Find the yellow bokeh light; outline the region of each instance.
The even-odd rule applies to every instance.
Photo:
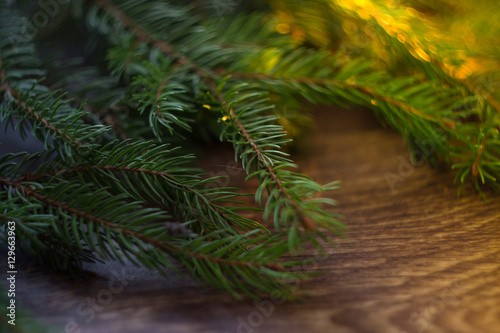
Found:
[[[479,75],[500,68],[500,62],[497,56],[492,57],[497,49],[500,27],[494,22],[499,22],[500,12],[486,0],[480,0],[474,3],[463,0],[443,0],[443,8],[434,7],[429,0],[422,1],[422,6],[410,1],[384,0],[327,0],[333,14],[339,14],[342,38],[347,39],[341,42],[371,57],[375,56],[374,67],[396,66],[398,49],[393,48],[394,37],[416,60],[431,63],[439,67],[447,74],[459,80],[473,79]],[[281,33],[291,33],[292,43],[302,43],[306,40],[320,46],[327,47],[331,45],[333,33],[328,32],[328,26],[322,23],[321,17],[323,9],[304,13],[296,11],[294,6],[287,7],[287,0],[275,0],[283,4],[276,13],[279,24],[275,29]],[[270,54],[257,66],[269,68],[275,64],[275,57]],[[354,78],[349,78],[348,84],[356,84]],[[305,26],[301,21],[305,19],[310,19]],[[379,32],[385,30],[387,35]]]
[[[431,57],[422,49],[420,48],[416,48],[415,51],[420,58],[428,62],[432,61],[431,60]]]
[[[276,25],[276,31],[281,34],[285,34],[290,32],[291,30],[291,29],[290,25],[283,23]]]

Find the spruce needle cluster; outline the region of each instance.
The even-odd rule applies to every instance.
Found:
[[[398,131],[410,146],[426,143],[434,148],[426,157],[430,163],[448,165],[457,170],[460,186],[471,180],[480,192],[484,183],[497,190],[500,170],[499,110],[495,97],[478,93],[464,82],[447,74],[437,62],[418,60],[375,20],[369,25],[420,72],[416,75],[396,73],[361,55],[346,54],[347,48],[321,47],[321,36],[307,31],[290,31],[270,12],[241,13],[221,18],[183,1],[129,0],[79,0],[58,6],[57,19],[30,35],[26,1],[4,1],[0,6],[0,117],[2,130],[18,131],[23,138],[31,137],[43,143],[43,150],[36,153],[12,153],[0,157],[0,224],[16,221],[18,246],[61,270],[79,269],[84,262],[116,260],[144,266],[168,275],[173,271],[187,273],[200,282],[227,291],[234,296],[255,298],[278,291],[290,299],[294,296],[287,281],[302,275],[293,271],[296,255],[311,247],[323,252],[325,242],[333,242],[345,230],[330,193],[340,185],[336,180],[324,185],[299,172],[288,152],[293,114],[299,119],[310,105],[360,106],[372,109],[383,121]],[[218,177],[208,177],[205,171],[196,167],[195,145],[215,138],[233,147],[235,159],[250,178],[259,180],[254,195],[262,215],[254,221],[243,211],[256,209],[243,205],[239,189],[221,186]],[[349,15],[326,1],[314,0],[309,3],[341,22]],[[293,14],[301,4],[294,0],[281,5]],[[318,14],[318,25],[328,32],[329,21]]]

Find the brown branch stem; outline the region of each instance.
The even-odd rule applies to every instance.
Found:
[[[71,142],[77,146],[81,146],[82,144],[81,142],[72,138],[63,132],[52,124],[46,119],[41,116],[23,101],[21,100],[19,92],[11,88],[6,80],[6,76],[5,69],[0,70],[0,77],[1,81],[0,90],[9,92],[12,97],[14,98],[16,103],[20,106],[33,118],[37,121],[42,124],[52,132],[65,139]],[[0,57],[0,68],[2,65],[2,61]]]
[[[288,192],[286,186],[284,186],[271,166],[266,160],[265,156],[255,142],[250,136],[242,123],[238,121],[237,117],[233,109],[228,107],[222,95],[218,93],[213,80],[210,80],[209,83],[212,94],[218,98],[221,104],[225,109],[227,113],[231,116],[232,120],[241,132],[241,134],[250,145],[255,153],[262,166],[266,169],[271,178],[284,196],[288,199],[294,209],[299,215],[300,222],[306,230],[314,230],[315,228],[312,220],[303,214],[302,210],[295,199]]]
[[[483,153],[485,149],[486,143],[486,137],[485,137],[482,142],[477,155],[474,161],[471,169],[472,171],[472,176],[475,177],[479,174],[478,165],[481,159]]]
[[[18,182],[2,178],[0,178],[0,183],[9,186],[11,186],[19,190],[24,194],[25,198],[33,198],[49,206],[60,208],[68,213],[76,215],[93,222],[126,235],[140,240],[145,243],[149,244],[168,253],[179,253],[199,259],[205,260],[224,265],[243,267],[262,267],[283,272],[284,269],[282,265],[270,263],[271,264],[263,264],[248,262],[242,262],[234,260],[228,260],[216,257],[213,257],[196,252],[184,249],[182,247],[170,244],[148,237],[144,235],[117,225],[111,222],[62,203],[47,197],[26,186],[21,184]]]
[[[169,80],[169,78],[167,78],[159,86],[155,96],[155,101],[153,106],[157,115],[159,118],[163,118],[163,116],[160,111],[159,102],[159,100],[161,96],[161,94],[164,88],[167,84]]]
[[[103,170],[118,171],[147,174],[159,177],[166,177],[175,182],[190,192],[195,196],[200,199],[230,224],[232,223],[226,216],[226,214],[215,204],[206,198],[193,188],[187,185],[181,183],[171,174],[166,172],[151,170],[143,168],[136,168],[125,166],[103,165],[92,165],[94,166],[77,167],[36,174],[28,174],[16,179],[15,182],[32,181],[36,181],[43,178],[63,174],[69,173],[84,172],[92,170]],[[201,225],[202,224],[198,217],[197,217]]]
[[[93,166],[77,167],[71,168],[37,174],[28,174],[19,178],[15,180],[16,182],[31,181],[36,181],[43,178],[67,173],[85,172],[93,169],[119,171],[125,171],[148,174],[156,176],[165,176],[175,180],[175,178],[170,174],[165,172],[157,171],[141,168],[134,168],[126,166],[102,165],[91,165]]]
[[[342,88],[351,88],[362,92],[374,98],[376,98],[388,103],[396,106],[411,114],[431,121],[440,123],[452,129],[455,128],[455,123],[451,120],[438,118],[424,113],[407,103],[381,94],[374,91],[372,88],[355,84],[349,84],[349,83],[337,80],[317,78],[302,77],[294,78],[285,78],[273,75],[258,73],[260,74],[250,73],[252,74],[240,73],[231,73],[230,75],[237,78],[258,79],[258,80],[267,79],[279,80],[283,81],[305,83],[312,83],[322,85],[330,84]]]
[[[118,6],[107,0],[94,0],[98,5],[114,17],[125,27],[134,33],[139,38],[153,45],[166,54],[177,60],[177,66],[185,65],[197,71],[200,75],[204,76],[208,74],[207,71],[200,68],[183,54],[175,50],[173,46],[166,42],[151,35],[148,31],[137,24],[124,13]]]

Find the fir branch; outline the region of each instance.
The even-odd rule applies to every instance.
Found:
[[[223,219],[226,221],[227,225],[233,225],[241,227],[243,225],[237,224],[235,225],[234,221],[227,216],[227,212],[222,211],[221,207],[215,204],[193,187],[186,184],[179,180],[173,175],[166,172],[159,171],[142,168],[136,168],[127,166],[105,165],[92,165],[90,166],[83,166],[49,172],[39,173],[38,174],[34,173],[27,174],[12,181],[15,182],[30,182],[37,181],[45,177],[58,176],[63,174],[76,173],[80,173],[85,174],[85,173],[93,170],[114,171],[136,173],[149,175],[157,177],[165,177],[171,180],[193,195],[200,200]],[[255,222],[254,226],[264,227]],[[199,221],[202,226],[204,224],[200,221]]]
[[[159,110],[159,101],[163,91],[168,82],[169,82],[170,78],[167,78],[163,81],[162,81],[158,88],[156,93],[155,95],[155,99],[153,107]],[[158,111],[158,117],[162,117],[161,113]]]
[[[39,193],[31,188],[16,181],[0,178],[0,183],[7,186],[10,186],[22,192],[26,198],[34,198],[47,205],[59,208],[67,212],[81,217],[87,220],[92,221],[107,228],[140,240],[145,243],[150,244],[168,253],[178,253],[199,259],[205,260],[223,265],[242,267],[261,267],[279,271],[285,271],[282,265],[272,263],[270,264],[264,264],[249,262],[242,262],[234,260],[228,260],[215,257],[209,256],[192,251],[184,249],[178,246],[159,241],[128,229],[118,226],[111,222],[78,209],[69,206],[63,203],[54,200]]]
[[[309,77],[282,77],[275,75],[259,73],[257,74],[250,74],[231,72],[230,74],[232,78],[264,80],[269,79],[282,82],[310,84],[315,84],[323,86],[333,85],[341,88],[357,90],[373,98],[381,100],[395,106],[408,113],[427,120],[441,124],[449,128],[454,129],[456,125],[454,121],[450,119],[440,118],[432,116],[421,111],[405,102],[383,94],[376,92],[373,88],[357,84],[351,84],[346,81],[341,81],[332,79],[328,79]]]
[[[41,159],[37,156],[26,155],[20,163],[8,167],[3,170],[4,174],[15,181],[22,182],[38,181],[47,178],[64,180],[63,175],[71,176],[65,180],[73,183],[82,182],[95,184],[101,188],[109,187],[115,193],[122,193],[148,205],[153,204],[160,208],[165,209],[173,213],[178,212],[177,218],[185,222],[194,218],[198,220],[199,232],[203,234],[218,230],[221,237],[225,233],[233,235],[238,234],[238,230],[245,231],[260,229],[267,233],[266,227],[255,221],[241,217],[236,211],[244,208],[221,206],[217,202],[238,203],[231,198],[240,196],[229,188],[222,188],[218,186],[207,186],[216,181],[218,177],[204,179],[197,169],[190,169],[183,166],[193,156],[171,156],[177,149],[169,149],[168,145],[156,145],[151,142],[125,142],[119,143],[113,142],[96,151],[79,166],[57,168],[57,159],[49,164],[41,163],[36,171],[27,173],[22,170],[30,170],[28,164],[38,163]],[[9,161],[22,156],[12,155],[0,160],[7,165]]]
[[[55,260],[54,250],[61,249],[62,259],[80,262],[91,259],[91,250],[100,258],[123,260],[124,256],[164,274],[175,258],[195,277],[237,295],[242,292],[252,297],[258,291],[270,292],[287,288],[283,278],[297,276],[284,270],[289,264],[276,262],[285,254],[297,249],[308,240],[319,248],[319,237],[325,239],[324,229],[339,234],[343,227],[338,221],[338,215],[325,208],[336,205],[333,199],[318,197],[319,193],[337,188],[336,181],[322,186],[306,176],[292,170],[296,167],[282,148],[291,140],[280,124],[277,108],[271,103],[269,93],[276,93],[288,106],[303,105],[304,100],[315,104],[358,105],[370,107],[383,116],[411,145],[429,139],[433,146],[432,158],[442,157],[459,170],[457,177],[462,181],[471,173],[478,189],[480,180],[498,187],[500,168],[498,130],[499,105],[489,95],[482,98],[464,97],[464,86],[445,88],[444,73],[420,77],[399,77],[371,66],[370,62],[358,59],[343,61],[342,54],[289,43],[290,37],[275,32],[275,22],[260,15],[242,16],[221,25],[196,15],[190,6],[174,6],[164,1],[128,0],[93,0],[94,6],[85,1],[74,2],[76,15],[86,22],[88,31],[98,30],[99,34],[87,38],[86,47],[108,47],[109,73],[90,76],[87,67],[64,78],[45,79],[47,62],[41,61],[31,38],[13,47],[5,39],[21,26],[8,5],[2,4],[0,32],[0,47],[5,58],[0,58],[0,91],[4,92],[0,111],[8,126],[18,119],[20,133],[31,123],[34,136],[44,142],[46,155],[12,154],[0,158],[0,221],[13,220],[20,222],[20,244],[32,251],[46,251],[51,262]],[[235,190],[215,185],[216,177],[208,178],[198,170],[185,167],[192,155],[170,154],[175,149],[142,140],[154,136],[156,141],[170,140],[195,126],[217,132],[221,139],[233,144],[236,160],[240,161],[249,178],[256,177],[259,181],[254,198],[263,209],[265,220],[272,220],[277,232],[271,233],[255,221],[241,217]],[[129,136],[141,140],[97,143],[104,131],[101,126],[85,126],[82,121],[93,111],[103,119],[114,119],[115,102],[127,110],[127,124],[137,130]],[[80,78],[90,85],[78,85],[78,100],[98,95],[98,108],[71,108],[66,94],[54,90],[54,85],[72,91],[68,84]],[[184,232],[180,235],[168,223],[178,221]],[[325,30],[331,27],[325,18],[315,18]],[[427,63],[420,68],[422,73],[435,65]],[[322,0],[315,13],[329,6]],[[329,34],[319,32],[320,40]],[[201,124],[208,118],[213,124]],[[79,153],[89,147],[86,156]]]
[[[120,8],[110,1],[106,0],[92,0],[98,5],[106,11],[118,21],[122,25],[136,35],[140,39],[146,41],[174,59],[176,60],[176,66],[186,66],[197,70],[200,75],[204,76],[208,73],[202,69],[197,67],[193,62],[180,52],[175,50],[173,46],[163,40],[156,38],[126,15]]]
[[[55,146],[59,154],[69,161],[82,152],[95,145],[95,141],[109,129],[99,125],[92,126],[83,124],[82,119],[88,114],[82,110],[82,106],[76,110],[70,106],[71,101],[65,100],[65,95],[59,91],[52,91],[41,84],[46,73],[42,68],[42,62],[37,55],[35,46],[30,36],[16,41],[13,45],[8,38],[12,34],[23,28],[23,21],[19,18],[18,13],[11,10],[10,6],[2,3],[2,18],[0,25],[0,69],[1,82],[0,91],[4,91],[2,101],[0,105],[0,115],[7,125],[14,125],[14,119],[17,119],[20,133],[23,138],[29,123],[32,127],[32,133],[35,138],[43,142],[46,147]]]
[[[190,96],[190,89],[183,81],[189,80],[184,73],[176,71],[174,67],[168,62],[164,60],[157,64],[152,64],[144,65],[145,71],[133,78],[131,86],[132,90],[133,100],[138,102],[138,111],[142,114],[148,111],[150,127],[160,142],[165,136],[157,124],[160,124],[167,129],[170,135],[177,135],[183,137],[179,132],[174,130],[174,125],[191,133],[191,128],[190,124],[194,120],[188,117],[194,113],[194,108]]]
[[[79,105],[83,105],[83,109],[87,111],[88,115],[85,119],[86,123],[92,124],[93,123],[99,123],[104,125],[107,127],[112,128],[113,132],[121,139],[126,140],[130,138],[129,136],[120,124],[120,120],[113,114],[113,111],[110,107],[100,108],[99,109],[88,103],[89,101],[83,98],[77,92],[73,91],[66,87],[64,87],[67,94],[68,99],[72,100],[75,104]],[[82,81],[81,78],[73,78],[73,80]],[[96,89],[106,89],[109,87],[99,87]],[[90,115],[95,115],[97,119],[95,119]],[[60,83],[61,79],[58,83]]]
[[[63,169],[55,171],[35,174],[33,173],[27,174],[12,181],[17,183],[22,182],[31,182],[39,180],[46,177],[57,176],[69,173],[83,173],[94,170],[106,170],[146,174],[158,177],[165,177],[179,184],[185,189],[201,200],[226,220],[228,224],[233,224],[232,222],[221,209],[221,208],[208,199],[192,187],[181,182],[172,175],[166,172],[159,171],[142,168],[136,168],[127,166],[105,165],[93,165],[89,166],[84,166],[67,169]]]
[[[19,106],[20,106],[34,119],[50,130],[52,132],[78,147],[82,146],[81,142],[75,139],[64,133],[59,129],[57,128],[45,118],[41,116],[23,101],[20,97],[20,93],[9,86],[8,81],[4,78],[6,77],[5,70],[2,63],[1,54],[1,49],[0,52],[0,76],[1,80],[0,91],[4,91],[9,92]]]
[[[5,192],[0,191],[0,220],[5,222],[13,220],[16,224],[16,241],[23,249],[27,251],[41,262],[49,262],[58,269],[73,272],[74,268],[80,268],[80,262],[95,262],[99,260],[90,251],[82,249],[76,244],[61,238],[58,234],[53,232],[51,227],[57,218],[52,215],[43,213],[43,205],[40,203],[32,203],[19,196],[12,196],[8,198]],[[0,231],[0,237],[6,241],[7,233],[5,228],[3,232]]]
[[[481,160],[481,158],[485,149],[486,145],[486,139],[487,141],[486,135],[481,143],[479,150],[478,150],[476,158],[475,158],[471,168],[473,177],[477,177],[479,173],[478,166]]]
[[[301,192],[307,193],[305,185],[303,189],[292,190],[295,194],[284,184],[285,178],[290,177],[291,173],[283,173],[281,169],[287,166],[293,166],[289,163],[272,167],[273,163],[272,160],[265,161],[270,157],[264,155],[262,150],[250,136],[242,123],[237,121],[235,124],[244,134],[243,136],[252,148],[253,152],[259,161],[254,171],[260,170],[262,166],[274,185],[267,183],[264,185],[266,177],[259,177],[262,186],[267,188],[270,194],[275,187],[281,195],[274,194],[270,196],[266,205],[268,211],[273,206],[276,227],[280,225],[278,216],[281,211],[287,209],[288,204],[294,212],[294,216],[307,232],[313,231],[318,234],[323,235],[315,227],[313,220],[310,216],[313,211],[319,210],[319,208],[310,206],[296,193]],[[195,62],[191,61],[183,54],[173,51],[174,47],[133,22],[126,13],[106,0],[99,0],[98,4],[107,11],[114,17],[126,28],[140,38],[145,40],[162,51],[167,55],[175,59],[174,68],[183,66],[194,71],[196,75],[201,76],[203,81],[209,83],[210,89],[214,94],[214,85],[213,80],[220,79],[219,75],[206,70],[204,66],[200,65]],[[295,221],[290,228],[290,233],[289,248],[292,249],[298,246],[304,239],[297,233]],[[318,213],[317,218],[322,221],[322,225],[331,230],[339,227],[336,221],[328,214]],[[222,95],[216,93],[214,96],[224,105],[226,104]],[[329,186],[321,187],[314,183],[314,185],[309,184],[311,188],[321,188],[321,190],[335,187]],[[237,118],[231,108],[226,109],[234,121]],[[124,2],[129,6],[128,10],[131,11],[131,7],[136,6],[136,4]],[[306,213],[302,207],[308,206],[310,211]],[[279,137],[285,135],[280,133],[271,138]],[[310,232],[306,238],[312,239]],[[251,172],[250,168],[246,168],[247,173]],[[156,86],[160,88],[162,84]],[[288,223],[284,221],[284,226]],[[302,178],[305,182],[306,177]],[[284,176],[283,180],[279,178]],[[313,243],[318,244],[314,240]],[[156,97],[157,94],[151,97]]]
[[[213,95],[216,96],[226,112],[231,117],[230,121],[234,123],[241,131],[242,135],[250,145],[256,155],[259,162],[267,171],[276,186],[287,200],[292,204],[293,208],[297,213],[300,221],[305,230],[310,231],[315,230],[315,226],[313,221],[305,215],[295,199],[288,192],[286,187],[284,186],[274,170],[268,159],[248,133],[246,129],[239,120],[233,109],[229,107],[224,98],[218,91],[213,80],[209,80],[210,89]]]
[[[144,168],[135,168],[127,166],[103,165],[93,165],[89,166],[74,167],[67,169],[63,169],[50,172],[38,173],[30,173],[23,176],[12,181],[19,182],[28,182],[37,181],[41,179],[46,177],[55,176],[68,173],[82,173],[94,169],[101,170],[124,171],[138,173],[142,173],[157,176],[162,176],[167,177],[173,180],[176,180],[171,174],[164,172],[146,169]]]

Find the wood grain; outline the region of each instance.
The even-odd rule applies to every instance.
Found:
[[[486,203],[469,188],[457,199],[452,173],[446,170],[435,170],[425,165],[411,169],[399,168],[403,161],[409,161],[408,151],[400,137],[390,130],[382,128],[369,112],[358,110],[323,109],[316,114],[316,127],[306,143],[307,149],[296,158],[303,172],[322,182],[342,179],[342,189],[328,195],[340,202],[336,211],[345,215],[344,221],[349,227],[347,238],[338,240],[338,248],[329,248],[328,255],[313,266],[302,269],[325,271],[321,276],[305,281],[297,281],[297,286],[308,293],[301,302],[276,302],[268,299],[258,306],[251,301],[238,302],[221,292],[200,287],[189,278],[173,276],[169,281],[155,273],[132,265],[107,264],[86,266],[87,275],[77,280],[27,261],[19,268],[17,301],[43,320],[59,326],[64,333],[64,326],[94,333],[131,332],[245,332],[305,332],[309,333],[324,332],[353,333],[358,332],[406,333],[492,333],[500,331],[500,198],[490,193]],[[222,149],[205,160],[206,166],[216,172],[231,170],[232,153]],[[384,176],[389,171],[405,180],[397,183],[393,192]],[[96,307],[93,317],[87,302],[99,298],[105,305]],[[242,184],[243,174],[236,171],[229,176],[235,185]],[[250,192],[255,183],[249,181],[245,189]],[[1,260],[0,269],[5,272],[5,260]]]

